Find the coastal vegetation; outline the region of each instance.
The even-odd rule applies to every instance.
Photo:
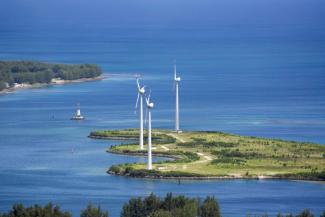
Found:
[[[107,139],[127,140],[136,140],[139,138],[139,134],[138,130],[132,129],[127,129],[123,130],[113,131],[109,130],[97,131],[91,132],[89,136],[90,138]],[[158,132],[153,131],[152,134],[152,141],[153,141],[157,144],[164,144],[173,143],[177,141],[174,137],[167,134],[162,134]],[[144,130],[144,139],[147,139],[147,135],[148,135],[146,130]]]
[[[35,205],[28,207],[26,207],[22,204],[17,204],[13,205],[12,209],[7,213],[0,213],[0,217],[43,217],[47,216],[56,217],[70,217],[73,215],[69,212],[65,211],[61,211],[60,207],[51,203],[49,203],[44,206],[36,205]]]
[[[200,198],[192,198],[181,195],[174,196],[172,193],[168,193],[164,198],[159,197],[152,193],[144,198],[140,197],[132,198],[124,204],[120,213],[120,217],[220,217],[222,216],[218,201],[214,197],[208,196],[204,199]],[[12,209],[5,213],[0,213],[0,217],[71,217],[73,213],[66,211],[61,211],[59,206],[49,203],[44,206],[38,205],[34,205],[29,207],[25,207],[21,204],[13,205]],[[102,210],[100,206],[95,206],[90,203],[85,209],[80,212],[80,217],[109,217],[109,212],[105,210]],[[291,213],[285,214],[278,213],[275,217],[316,217],[310,210],[306,209],[295,215]],[[325,217],[325,209],[320,215],[320,217]],[[265,214],[259,217],[269,217]],[[243,215],[250,216],[249,214],[243,213]],[[258,217],[258,215],[253,215],[254,217]]]
[[[29,84],[40,83],[50,83],[54,77],[55,78],[65,80],[72,80],[84,78],[92,78],[100,76],[102,72],[100,68],[96,65],[90,64],[53,64],[31,61],[0,61],[0,91],[7,88],[12,87],[15,83],[20,84],[25,83]]]
[[[202,201],[198,198],[189,198],[182,195],[177,196],[173,196],[172,193],[168,193],[165,198],[160,198],[153,194],[151,194],[143,199],[141,197],[135,198],[131,198],[128,203],[124,204],[120,217],[146,217],[148,216],[153,217],[171,217],[175,216],[180,217],[219,217],[221,216],[219,207],[218,203],[214,197],[207,197]]]
[[[271,178],[286,179],[313,180],[325,180],[325,146],[311,143],[302,143],[291,141],[242,136],[220,132],[199,131],[178,133],[166,130],[153,130],[153,155],[164,157],[168,157],[166,161],[153,163],[153,170],[146,170],[146,163],[129,163],[110,166],[108,173],[116,175],[145,178],[190,179],[219,179],[223,178],[230,179],[236,178],[255,179]],[[90,138],[117,140],[130,140],[129,143],[111,146],[108,150],[108,152],[119,154],[134,155],[147,155],[147,150],[140,150],[137,141],[139,133],[137,129],[126,129],[128,130],[97,131],[90,134]]]
[[[108,217],[109,215],[108,211],[103,211],[100,206],[94,206],[90,203],[89,203],[86,209],[82,210],[80,216],[81,217]]]
[[[7,213],[0,213],[0,217],[72,217],[72,213],[67,211],[61,211],[60,206],[56,205],[51,204],[53,203],[49,203],[43,206],[35,204],[35,205],[28,207],[26,207],[22,204],[17,204],[13,205],[12,209]],[[81,217],[109,217],[108,211],[103,211],[100,206],[94,206],[90,203],[85,209],[81,211],[80,216]]]

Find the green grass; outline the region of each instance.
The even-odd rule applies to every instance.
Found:
[[[184,132],[179,134],[172,131],[160,130],[153,130],[153,154],[160,156],[168,156],[174,158],[174,161],[159,162],[153,165],[154,170],[150,171],[146,170],[146,164],[142,164],[138,163],[117,165],[112,168],[118,167],[120,172],[113,172],[111,167],[110,173],[135,177],[172,177],[173,175],[187,177],[218,177],[241,178],[276,177],[280,178],[293,179],[325,180],[325,146],[311,143],[302,143],[291,141],[242,136],[217,132],[200,131],[192,132]],[[92,132],[89,137],[105,139],[128,139],[137,140],[139,134],[138,130],[132,129],[127,130],[105,131]],[[146,150],[139,150],[138,142],[131,142],[133,143],[113,146],[108,151],[120,154],[133,154],[146,155]]]
[[[126,129],[124,130],[118,130],[114,131],[110,130],[100,131],[91,132],[89,136],[90,138],[107,139],[111,139],[130,140],[138,140],[139,136],[139,131],[135,129]],[[152,140],[159,144],[174,143],[176,140],[172,137],[165,134],[158,133],[153,131],[152,136]],[[148,132],[144,131],[144,139],[147,139],[147,133]]]

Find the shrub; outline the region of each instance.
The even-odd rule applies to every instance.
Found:
[[[248,158],[246,159],[255,158],[260,158],[265,156],[261,154],[256,152],[240,152],[238,149],[236,150],[223,149],[220,151],[212,151],[212,154],[223,157],[230,158],[236,157],[239,158]]]
[[[244,165],[246,162],[247,161],[242,159],[236,158],[217,158],[219,159],[215,159],[211,161],[211,164],[216,164],[214,165],[223,164],[229,164]]]
[[[109,171],[110,171],[115,174],[119,174],[121,172],[121,168],[120,167],[116,165],[112,165],[109,169]]]

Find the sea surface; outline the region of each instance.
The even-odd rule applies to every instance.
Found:
[[[169,192],[196,197],[215,196],[220,202],[223,216],[234,217],[266,213],[273,215],[279,212],[298,212],[307,207],[318,216],[325,208],[325,183],[270,180],[183,181],[179,186],[178,181],[132,179],[107,175],[106,170],[113,164],[128,162],[145,162],[147,158],[122,156],[105,153],[110,145],[120,144],[120,141],[94,140],[87,138],[91,130],[133,128],[138,126],[138,117],[134,112],[137,93],[134,74],[142,74],[142,82],[150,90],[155,106],[152,116],[154,128],[174,129],[173,61],[177,60],[177,68],[181,77],[180,94],[181,129],[186,130],[215,130],[238,134],[325,144],[325,26],[300,26],[248,25],[243,26],[218,26],[211,28],[167,28],[157,27],[127,28],[94,26],[55,28],[31,26],[8,27],[0,29],[0,60],[36,60],[54,63],[95,63],[101,65],[106,79],[93,82],[51,86],[45,88],[22,90],[0,96],[0,211],[7,211],[15,203],[21,202],[27,205],[38,203],[44,204],[50,201],[72,211],[75,217],[90,202],[101,205],[105,209],[109,209],[111,216],[119,216],[121,207],[130,197],[145,196],[153,192],[161,196]],[[81,122],[71,121],[77,103],[81,103],[81,112],[87,119]]]

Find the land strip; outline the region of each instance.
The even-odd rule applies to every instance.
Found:
[[[316,180],[325,180],[325,146],[311,143],[303,143],[273,139],[269,139],[236,135],[219,132],[206,132],[198,131],[178,133],[172,131],[162,130],[153,130],[153,155],[172,158],[173,161],[169,160],[162,162],[153,163],[153,170],[146,170],[146,163],[140,163],[113,165],[108,171],[110,174],[146,178],[187,179],[264,179],[268,178],[287,179]],[[133,155],[147,155],[147,150],[140,150],[137,142],[138,136],[138,130],[134,129],[128,129],[126,130],[104,131],[91,132],[90,137],[95,138],[116,140],[118,138],[124,140],[130,140],[131,143],[112,146],[107,150],[111,153]]]

